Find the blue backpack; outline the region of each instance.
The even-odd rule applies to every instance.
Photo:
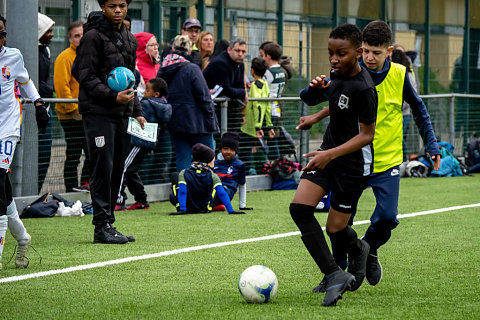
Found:
[[[447,142],[438,142],[440,147],[441,155],[441,159],[440,166],[438,170],[432,170],[430,174],[431,177],[443,177],[460,176],[464,175],[459,161],[455,157],[452,153],[454,149],[453,145]]]

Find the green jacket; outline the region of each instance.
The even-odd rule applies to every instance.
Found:
[[[253,137],[256,137],[256,131],[266,127],[272,128],[273,126],[271,118],[271,112],[270,103],[267,101],[249,101],[246,107],[245,122],[242,126],[241,129],[242,132]],[[269,90],[268,85],[263,79],[259,79],[254,82],[251,87],[250,90],[249,98],[269,98]]]

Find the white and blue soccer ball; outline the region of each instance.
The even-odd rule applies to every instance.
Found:
[[[113,91],[118,92],[123,91],[127,89],[133,88],[135,84],[135,77],[132,71],[125,67],[117,67],[110,72],[107,78],[107,84]]]
[[[273,271],[265,266],[259,265],[253,265],[244,270],[240,276],[238,283],[238,287],[241,294],[246,301],[250,303],[261,303],[268,302],[276,296],[278,288],[278,279]]]

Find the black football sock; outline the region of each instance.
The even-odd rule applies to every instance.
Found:
[[[391,231],[392,229],[389,224],[383,224],[377,223],[374,227],[370,226],[367,230],[365,234],[364,240],[370,245],[370,254],[377,255],[377,249],[386,243],[390,239],[391,235]]]
[[[346,269],[348,265],[347,258],[347,247],[345,241],[342,241],[342,238],[337,236],[337,233],[331,233],[327,231],[328,236],[329,236],[332,248],[332,254],[338,266],[344,270]]]
[[[320,269],[324,274],[329,274],[338,270],[338,267],[333,257],[330,252],[329,248],[320,225],[314,216],[315,207],[301,204],[292,203],[290,206],[290,213],[294,221],[302,233],[302,241],[310,254]]]
[[[359,239],[358,238],[357,234],[354,229],[349,226],[335,233],[327,233],[330,237],[332,244],[332,248],[338,249],[340,250],[338,254],[339,257],[343,257],[346,253],[355,255],[360,253],[362,247]]]

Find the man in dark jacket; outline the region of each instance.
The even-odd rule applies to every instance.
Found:
[[[97,0],[103,12],[92,12],[84,26],[84,35],[77,50],[77,55],[72,74],[76,77],[80,84],[79,97],[79,111],[82,115],[90,156],[91,166],[90,189],[93,206],[94,242],[120,244],[135,240],[132,236],[127,237],[116,230],[112,225],[115,220],[114,211],[117,195],[120,185],[124,162],[130,146],[127,130],[128,117],[135,117],[143,125],[146,121],[142,114],[140,103],[133,89],[116,92],[109,88],[106,82],[107,76],[114,68],[122,66],[134,71],[135,65],[137,43],[136,39],[125,27],[123,23],[131,0]]]
[[[219,132],[218,122],[215,114],[215,110],[210,93],[200,68],[193,63],[189,62],[186,58],[191,51],[192,44],[187,36],[183,35],[175,39],[172,53],[168,54],[163,61],[157,76],[164,79],[167,83],[169,88],[167,97],[167,101],[172,105],[172,115],[168,124],[168,128],[171,134],[172,141],[175,147],[176,157],[176,169],[179,173],[182,170],[190,167],[192,159],[192,147],[197,143],[201,143],[213,149],[214,147],[213,133]]]
[[[38,13],[38,38],[39,42],[38,47],[39,51],[38,55],[39,59],[39,71],[38,76],[39,84],[38,88],[39,93],[42,98],[53,98],[53,86],[50,77],[50,71],[51,57],[50,50],[48,46],[51,42],[54,35],[53,29],[55,22],[44,14]],[[51,154],[52,138],[52,121],[50,120],[46,128],[38,132],[38,191],[41,191],[49,166]],[[51,109],[48,110],[50,116],[51,118],[52,113]]]
[[[245,90],[244,67],[243,61],[246,53],[246,43],[243,39],[237,38],[231,42],[226,50],[212,60],[203,72],[206,81],[209,88],[212,89],[217,85],[221,86],[223,90],[221,94],[231,99],[228,106],[228,131],[238,131],[242,122],[242,115],[241,111],[246,105],[248,101],[248,96]],[[219,107],[216,111],[219,112]]]

